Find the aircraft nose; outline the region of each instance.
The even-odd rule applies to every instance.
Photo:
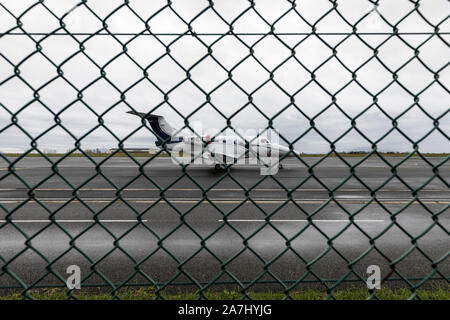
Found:
[[[280,146],[279,147],[279,155],[281,156],[285,156],[287,153],[287,157],[290,157],[295,156],[296,153],[298,156],[298,152],[294,150],[293,149],[292,153],[288,147]]]

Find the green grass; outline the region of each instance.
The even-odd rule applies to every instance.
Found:
[[[410,155],[410,153],[386,153],[380,152],[379,154],[384,157],[406,157]],[[446,157],[450,156],[450,154],[448,153],[420,153],[425,157]],[[342,153],[338,152],[340,156],[345,157],[363,157],[367,155],[367,153]],[[303,157],[323,157],[326,155],[324,154],[309,154],[301,153],[300,156]],[[336,153],[332,153],[327,157],[337,157]],[[370,156],[373,157],[378,157],[378,155],[374,154]],[[413,153],[413,157],[418,157],[418,155]]]
[[[28,295],[34,299],[41,300],[62,300],[68,298],[66,289],[34,289],[28,291]],[[150,289],[138,288],[140,289],[123,289],[119,291],[120,298],[126,300],[151,300],[156,298],[154,290]],[[450,300],[450,286],[448,287],[440,287],[433,289],[418,289],[416,292],[419,297],[424,300]],[[367,289],[351,288],[349,289],[333,291],[333,296],[339,300],[365,300],[371,297]],[[404,289],[396,289],[394,290],[385,288],[380,290],[375,291],[377,298],[383,300],[404,300],[412,298],[413,294],[410,290]],[[309,289],[310,290],[290,292],[290,296],[296,300],[322,300],[327,298],[326,292]],[[114,297],[109,293],[77,290],[73,291],[73,298],[84,300],[107,300]],[[243,295],[237,291],[229,291],[225,290],[221,292],[205,292],[204,294],[208,299],[215,300],[237,300],[242,299]],[[255,300],[280,300],[286,297],[285,294],[277,292],[249,292],[248,295]],[[162,294],[165,299],[172,300],[195,300],[199,298],[198,293],[180,291],[179,293]],[[8,295],[0,296],[0,300],[15,300],[24,299],[23,295],[19,293],[14,293]]]
[[[154,155],[152,152],[152,154],[148,153],[128,153],[133,157],[150,157]],[[110,156],[110,154],[104,153],[86,153],[91,157],[105,157]],[[62,157],[66,155],[65,153],[49,153],[45,154],[48,157]],[[2,155],[6,157],[18,157],[23,155],[19,153],[18,153],[3,153]],[[70,157],[85,157],[85,155],[80,153],[74,153],[67,156]],[[36,153],[31,153],[33,154],[27,154],[26,157],[44,157],[40,154]],[[124,153],[117,153],[112,156],[113,157],[127,157],[129,156]],[[164,152],[157,155],[157,157],[170,157],[170,155]]]

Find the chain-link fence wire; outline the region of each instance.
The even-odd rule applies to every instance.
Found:
[[[280,1],[285,7],[278,17],[267,18],[267,8],[259,7],[259,1],[241,1],[232,14],[227,16],[218,2],[206,1],[187,19],[175,2],[169,1],[160,4],[151,13],[139,11],[135,1],[118,1],[107,4],[107,14],[98,14],[95,1],[72,2],[69,10],[55,10],[52,1],[23,1],[18,8],[9,1],[0,1],[0,13],[4,20],[0,36],[0,59],[5,71],[0,80],[0,89],[17,80],[33,93],[32,99],[14,110],[6,101],[0,101],[0,108],[5,116],[0,128],[0,146],[6,143],[5,134],[10,128],[18,129],[29,141],[28,148],[14,158],[0,153],[6,167],[0,174],[0,182],[12,177],[19,180],[27,190],[27,198],[13,208],[0,203],[4,218],[0,226],[0,232],[12,227],[24,237],[24,248],[12,256],[0,255],[0,278],[13,278],[13,285],[2,285],[3,289],[21,289],[24,297],[30,297],[29,290],[51,286],[65,287],[66,275],[55,270],[54,265],[71,251],[76,251],[90,263],[89,274],[83,274],[83,281],[95,275],[100,281],[90,287],[106,287],[114,298],[120,298],[120,289],[133,285],[153,287],[157,298],[164,298],[164,290],[173,286],[190,284],[197,290],[199,298],[206,298],[205,292],[221,284],[234,284],[246,299],[256,284],[272,283],[279,286],[287,298],[291,298],[290,293],[304,283],[314,282],[333,299],[333,291],[354,277],[354,281],[365,283],[366,275],[356,271],[353,266],[374,251],[389,262],[390,272],[383,279],[403,281],[411,291],[411,298],[417,297],[416,289],[434,279],[449,284],[449,277],[439,269],[450,253],[431,258],[419,245],[419,241],[434,227],[444,232],[448,241],[449,231],[439,220],[449,208],[448,204],[437,210],[432,209],[418,194],[431,182],[438,180],[447,189],[450,185],[440,170],[449,160],[448,155],[433,162],[419,150],[431,135],[437,135],[449,142],[448,128],[441,125],[449,113],[448,107],[437,114],[421,103],[421,98],[431,87],[438,87],[444,94],[444,104],[448,104],[448,89],[441,76],[448,68],[448,59],[444,64],[429,66],[421,56],[421,49],[434,40],[448,50],[449,3],[444,1],[445,14],[438,19],[430,19],[422,10],[421,1],[403,1],[400,5],[402,15],[393,20],[386,17],[379,7],[381,1],[363,1],[367,9],[356,18],[347,18],[348,11],[341,9],[347,2],[329,0],[321,4],[326,8],[315,16],[302,10],[301,1]],[[245,186],[229,165],[213,184],[206,187],[198,183],[189,170],[189,164],[183,165],[176,180],[162,188],[144,169],[167,148],[167,140],[162,145],[162,149],[143,161],[138,161],[124,147],[125,143],[142,129],[157,135],[145,121],[125,136],[121,136],[104,120],[118,105],[125,105],[128,111],[158,113],[164,106],[183,119],[183,128],[195,133],[190,122],[194,116],[202,113],[208,105],[227,122],[218,134],[233,128],[233,120],[249,107],[266,121],[265,129],[277,129],[273,124],[284,111],[295,109],[308,124],[293,138],[280,135],[282,141],[292,149],[313,132],[326,142],[328,152],[312,164],[299,154],[294,155],[299,164],[307,168],[307,175],[300,179],[294,188],[286,188],[277,176],[261,176],[253,186]],[[92,258],[77,246],[77,241],[95,226],[100,227],[112,237],[113,249],[98,259]],[[138,227],[143,227],[156,238],[157,248],[146,253],[143,259],[138,260],[121,247],[120,240]],[[150,225],[142,222],[143,214],[154,211],[162,201],[178,213],[180,221],[178,226],[163,236],[155,232]],[[245,235],[226,219],[247,201],[264,213],[266,220],[249,235]],[[204,201],[221,213],[223,221],[218,228],[206,236],[199,233],[186,219]],[[105,208],[121,203],[135,214],[137,221],[123,234],[117,237],[101,219]],[[165,241],[181,227],[186,227],[197,237],[201,247],[187,259],[182,260],[165,247]],[[221,259],[206,243],[225,226],[233,230],[245,247],[228,260]],[[233,211],[224,211],[211,196],[211,190],[225,179],[232,179],[247,196]],[[76,201],[92,213],[93,223],[74,236],[58,219],[65,206]],[[138,166],[140,172],[123,186],[118,186],[102,167],[120,151]],[[56,227],[70,238],[70,245],[58,256],[48,257],[32,244],[49,226]],[[99,264],[116,250],[127,256],[134,264],[134,272],[124,281],[114,282],[98,268]],[[159,190],[160,197],[144,210],[137,209],[122,193],[138,179],[146,179]],[[283,239],[286,248],[270,260],[264,259],[249,243],[266,227],[273,228]],[[96,173],[76,186],[61,173],[60,164],[77,152],[92,163]],[[252,199],[249,193],[267,179],[275,182],[286,194],[285,202],[270,212]],[[163,251],[177,263],[178,269],[168,281],[158,282],[140,267],[158,251]],[[328,248],[310,260],[292,248],[290,243],[313,227],[326,238]],[[52,208],[36,195],[38,188],[54,178],[62,179],[71,190],[71,197],[58,209]],[[203,195],[190,210],[180,210],[166,194],[180,179],[188,179]],[[356,216],[371,205],[376,205],[389,214],[391,222],[374,237],[354,222]],[[183,267],[204,250],[220,264],[221,270],[216,277],[205,282],[195,278]],[[25,282],[10,266],[30,250],[46,263],[46,272],[31,283]],[[333,243],[350,227],[354,227],[366,237],[369,245],[365,251],[355,259],[349,259]],[[81,189],[100,177],[117,191],[104,209],[97,210],[81,195]],[[348,221],[335,236],[330,236],[312,219],[331,202],[348,215]],[[81,145],[99,128],[113,137],[117,149],[100,161],[96,161]],[[52,172],[32,186],[15,166],[32,153],[38,153],[49,165]],[[336,191],[354,178],[371,194],[368,200],[359,210],[349,210],[336,195]],[[289,203],[309,221],[292,236],[287,236],[270,219]],[[82,134],[74,134],[61,118],[76,103],[82,103],[90,115],[94,115],[98,123]],[[263,265],[260,275],[250,281],[242,281],[226,268],[245,252],[252,252]],[[34,202],[48,213],[48,223],[36,232],[28,232],[14,220],[20,210]],[[293,198],[293,193],[315,180],[329,195],[314,212],[309,212]],[[358,176],[356,168],[375,155],[390,172],[384,183],[374,188]],[[413,235],[397,221],[397,216],[418,204],[433,220],[419,235]],[[84,98],[85,93],[99,81],[105,81],[121,97],[101,112]],[[271,266],[288,251],[306,266],[303,276],[293,279],[281,279],[271,272]],[[314,265],[331,251],[345,261],[348,271],[340,278],[324,279],[314,272]],[[289,101],[285,106],[279,107],[269,116],[254,100],[255,95],[267,84],[275,85]],[[410,110],[418,108],[433,124],[432,128],[419,137],[412,139],[398,123]],[[413,157],[419,157],[433,172],[419,187],[407,182],[398,172],[399,167]],[[394,260],[376,244],[378,239],[394,228],[410,239],[410,247]],[[338,152],[337,144],[355,131],[370,147],[370,151],[354,164]],[[73,139],[69,151],[59,158],[51,158],[41,147],[42,138],[55,130],[61,130]],[[334,107],[352,124],[337,137],[331,138],[316,125],[318,118]],[[400,135],[412,149],[397,164],[392,164],[379,150],[378,146],[393,133]],[[396,266],[413,252],[419,252],[428,261],[429,273],[420,279],[411,279],[396,270]],[[393,86],[400,86],[413,102],[394,117],[379,101],[379,96]],[[148,36],[164,48],[164,52],[145,64],[137,60],[127,51],[133,42]],[[234,108],[231,114],[211,100],[212,93],[229,84],[248,97],[245,103]],[[20,122],[21,114],[34,104],[38,104],[52,115],[53,123],[43,131],[32,135],[30,123]],[[394,180],[399,181],[411,197],[400,209],[394,210],[376,196],[380,190]],[[310,78],[293,91],[285,89],[275,75],[280,68],[294,61]],[[202,93],[203,101],[188,112],[181,111],[169,98],[187,82]],[[335,186],[330,186],[316,173],[318,165],[331,156],[335,156],[343,163],[346,176]],[[41,98],[41,93],[57,81],[74,90],[72,100],[58,111]],[[80,85],[64,72],[66,65],[80,57],[86,58],[98,73],[93,80]],[[319,87],[322,95],[330,100],[312,117],[296,101],[296,96],[312,86]],[[130,101],[132,90],[142,82],[150,83],[163,98],[143,111]],[[192,39],[206,51],[188,66],[178,62],[171,49],[185,38]],[[339,102],[339,93],[354,84],[371,98],[359,112],[353,115],[346,110],[345,102]],[[382,113],[389,128],[375,140],[357,124],[361,118],[374,108]],[[180,81],[169,85],[158,82],[149,71],[163,59],[167,59],[185,73]],[[251,61],[267,73],[265,80],[250,90],[233,76],[237,69]],[[140,70],[141,77],[123,85],[108,75],[107,67],[122,58]],[[329,89],[317,75],[331,61],[338,64],[351,77],[342,87]],[[406,67],[417,62],[432,77],[426,85],[417,90],[403,84],[399,76]],[[192,75],[206,58],[227,74],[226,78],[215,85],[198,83]],[[246,54],[232,64],[224,64],[214,51],[223,40],[233,38],[246,49]],[[311,39],[316,40],[330,52],[313,68],[297,57],[298,50],[304,50],[301,45]],[[270,65],[255,53],[255,48],[267,38],[289,52],[285,59]],[[365,59],[349,68],[338,53],[351,39],[358,39],[360,44],[371,53]],[[360,80],[366,66],[375,61],[391,78],[375,90],[366,88]],[[119,50],[102,62],[90,56],[86,49],[92,39],[107,38],[118,45]],[[56,62],[45,49],[46,43],[54,37],[67,37],[76,43],[77,49]],[[395,69],[380,57],[380,52],[393,38],[411,52]],[[45,60],[45,67],[57,72],[40,85],[30,80],[31,76],[21,71],[36,57]],[[141,32],[121,32],[110,27],[109,23],[121,11],[138,20]],[[220,32],[198,32],[194,25],[206,15],[211,15],[226,27]],[[33,44],[18,62],[13,52],[1,49],[21,37]],[[161,23],[168,14],[182,27],[183,32],[156,32],[153,22]],[[84,24],[86,16],[98,26],[86,32],[77,32],[67,26],[77,19],[78,10],[84,10],[78,23]],[[28,19],[33,13],[58,25],[46,31],[33,30],[33,22]],[[257,18],[264,31],[235,31],[238,24],[247,22],[250,15]],[[302,24],[306,29],[300,32],[295,28],[286,32],[279,32],[279,27],[287,16]],[[321,31],[329,19],[337,19],[348,31]],[[402,31],[402,25],[410,19],[419,19],[425,30]],[[376,19],[372,24],[381,26],[381,31],[362,31],[360,27],[370,19]],[[46,279],[50,274],[61,281],[56,285],[47,284]],[[140,283],[131,281],[137,274],[147,281]],[[176,282],[180,276],[186,277],[186,284]],[[329,35],[340,36],[338,41],[330,41]],[[224,274],[232,280],[227,282],[219,280]],[[377,36],[383,40],[374,42],[369,39]],[[376,298],[376,291],[371,291],[370,298]],[[288,41],[289,36],[299,40]],[[75,294],[69,290],[68,298]]]

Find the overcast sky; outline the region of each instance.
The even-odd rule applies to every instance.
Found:
[[[357,129],[374,142],[392,129],[392,121],[387,117],[397,117],[414,104],[414,95],[418,95],[418,103],[425,113],[416,105],[398,120],[398,127],[413,140],[422,139],[433,127],[433,118],[439,118],[439,128],[449,137],[450,130],[450,96],[449,35],[410,34],[432,32],[437,24],[441,33],[450,32],[450,2],[446,0],[420,1],[419,12],[414,11],[414,2],[405,0],[381,0],[377,9],[366,0],[341,0],[334,11],[332,1],[320,0],[298,1],[293,11],[290,1],[256,0],[254,9],[244,0],[215,0],[212,9],[206,0],[173,0],[170,8],[165,1],[130,0],[126,7],[124,1],[92,0],[70,11],[80,1],[60,0],[45,0],[43,5],[29,0],[0,0],[0,32],[20,33],[26,31],[35,35],[5,35],[0,38],[0,130],[11,124],[11,116],[6,110],[13,112],[23,109],[17,116],[18,124],[34,138],[55,124],[54,117],[43,105],[57,113],[66,108],[60,115],[61,124],[79,139],[98,124],[98,118],[85,105],[99,114],[112,107],[102,119],[111,132],[100,127],[82,140],[82,148],[117,148],[117,141],[111,133],[122,139],[140,126],[140,118],[124,113],[132,108],[145,113],[157,107],[154,113],[166,116],[171,126],[182,127],[184,122],[174,109],[185,117],[201,107],[190,119],[202,122],[205,129],[222,129],[227,122],[214,107],[227,117],[242,109],[231,120],[236,129],[264,128],[269,124],[261,112],[270,117],[284,110],[273,122],[280,134],[292,141],[311,128],[309,117],[314,119],[315,127],[331,141],[348,131],[354,116]],[[65,151],[74,147],[74,138],[57,126],[36,141],[41,150]],[[14,126],[0,133],[0,152],[14,152],[27,150],[31,139]],[[312,130],[295,144],[296,149],[304,153],[327,152],[331,144]],[[450,140],[437,130],[419,144],[422,152],[450,152]],[[369,150],[372,146],[355,129],[335,144],[340,151]],[[413,145],[398,132],[394,131],[377,144],[380,151],[411,151]],[[144,127],[124,142],[126,147],[154,147],[154,137]],[[97,32],[138,34],[145,31],[144,35],[91,35]],[[198,36],[179,36],[188,30],[188,23]],[[396,72],[403,87],[396,83],[388,69]],[[396,25],[401,36],[391,36],[392,28],[389,24]],[[6,59],[19,66],[20,76],[14,76],[14,68]],[[359,35],[346,35],[355,23]],[[374,94],[378,97],[378,106],[374,105],[364,112],[373,102]],[[374,55],[374,47],[378,47],[378,60],[374,58],[365,64]],[[157,37],[146,32],[146,21]],[[42,54],[36,51],[36,43],[41,40]],[[38,90],[39,100],[33,101],[33,89]],[[419,46],[419,59],[414,58],[414,48]],[[222,35],[229,31],[231,22],[235,35]],[[63,77],[57,77],[57,65],[64,72]],[[59,21],[62,16],[67,30],[61,29]],[[15,28],[19,15],[23,30]],[[262,36],[270,31],[272,24],[276,35]],[[440,84],[435,81],[433,72],[438,72]],[[164,103],[164,93],[168,93],[169,104]],[[52,32],[65,33],[61,35],[44,36]],[[356,71],[357,81],[352,81],[352,71]],[[318,35],[310,35],[313,24]],[[77,90],[82,92],[81,102],[77,97]],[[100,77],[103,67],[107,80]],[[84,53],[79,50],[81,41],[84,46]],[[125,102],[121,100],[121,91],[125,93]],[[334,46],[338,54],[332,58]],[[166,47],[170,47],[170,57],[166,52]],[[67,31],[79,34],[68,36]],[[213,56],[208,56],[209,45]]]

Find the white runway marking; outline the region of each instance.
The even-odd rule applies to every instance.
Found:
[[[124,198],[123,200],[131,203],[150,204],[156,203],[161,204],[166,204],[169,202],[173,204],[196,204],[200,202],[202,204],[207,204],[210,202],[217,204],[234,204],[247,203],[270,204],[282,204],[286,202],[289,204],[293,204],[291,200],[285,199],[254,199],[250,200],[240,199],[234,199],[218,198],[206,200],[191,198],[166,198],[167,201],[160,198]],[[359,198],[360,199],[347,199],[341,198],[334,200],[330,200],[329,198],[317,199],[300,199],[292,199],[298,204],[322,204],[326,202],[334,203],[338,202],[342,204],[364,204],[370,201],[374,204],[378,203],[375,200]],[[76,199],[65,198],[38,198],[38,201],[44,203],[59,203],[63,204],[69,202],[79,203],[80,201]],[[383,199],[377,198],[378,201],[384,204],[419,204],[418,200],[411,202],[412,199]],[[109,203],[113,201],[122,202],[122,200],[114,198],[85,198],[81,200],[86,203]],[[36,203],[36,201],[25,198],[5,198],[0,199],[0,203],[7,204],[12,204],[25,202],[32,203]],[[449,199],[435,199],[431,198],[425,199],[423,198],[419,201],[424,204],[450,204]]]
[[[271,219],[267,221],[263,219],[227,219],[228,222],[309,222],[309,221],[305,219],[296,220],[292,220],[284,219],[286,220],[280,219]],[[350,220],[327,220],[323,219],[325,220],[314,220],[310,221],[315,223],[318,222],[350,222]],[[386,220],[354,220],[354,222],[383,222]],[[223,222],[225,220],[218,220],[219,222]]]
[[[256,188],[249,191],[251,192],[286,192],[286,190],[279,188]],[[213,188],[207,191],[210,192],[220,192],[229,191],[233,192],[246,191],[241,188]],[[325,189],[313,188],[303,188],[292,191],[295,192],[329,192]],[[162,191],[157,188],[127,188],[122,190],[122,192],[133,191]],[[68,188],[38,188],[33,191],[74,191],[74,189]],[[82,188],[77,191],[118,191],[117,189],[111,188]],[[334,192],[344,192],[369,192],[369,190],[361,188],[350,188],[346,189],[339,189]],[[170,188],[164,191],[166,192],[171,191],[197,191],[201,192],[200,188]],[[377,192],[411,192],[411,190],[405,189],[381,189]],[[442,189],[424,189],[419,192],[450,192],[450,190]],[[25,191],[28,189],[22,188],[0,188],[0,191]],[[288,187],[287,189],[289,192],[290,190]]]
[[[73,220],[63,220],[59,219],[55,220],[30,220],[13,220],[9,221],[5,220],[0,220],[0,223],[54,223],[52,222],[61,223],[93,223],[97,221],[93,220],[83,220],[79,219]],[[139,221],[135,220],[109,220],[101,219],[96,222],[107,223],[135,223]],[[226,221],[231,222],[268,222],[263,219],[229,219]],[[295,219],[291,220],[287,219],[270,219],[269,222],[309,222],[305,219],[301,219],[297,220]],[[349,222],[349,220],[327,220],[313,220],[310,222]],[[354,220],[354,222],[369,222],[367,223],[376,222],[384,222],[385,220],[376,220]],[[149,222],[149,220],[141,220],[141,222]],[[224,222],[224,220],[218,220],[218,222]]]
[[[49,223],[53,222],[62,223],[92,223],[96,222],[107,223],[135,223],[139,221],[135,220],[103,220],[101,219],[97,221],[95,220],[60,220],[56,219],[58,220],[14,220],[8,221],[4,220],[0,220],[0,223],[12,222],[13,223]],[[141,222],[148,222],[148,220],[141,220]]]

